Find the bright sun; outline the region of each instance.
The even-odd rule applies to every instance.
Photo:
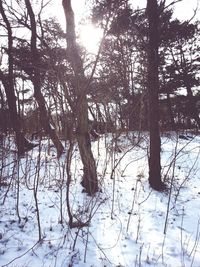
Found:
[[[100,42],[103,36],[103,30],[100,29],[95,27],[94,25],[90,24],[86,25],[84,25],[80,27],[80,41],[85,48],[90,53],[96,54],[98,50]]]

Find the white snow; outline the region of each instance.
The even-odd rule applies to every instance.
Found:
[[[0,266],[37,267],[68,267],[72,266],[79,267],[131,267],[135,266],[200,267],[200,208],[200,136],[195,136],[186,140],[179,139],[175,133],[170,133],[162,137],[162,174],[168,186],[172,185],[171,197],[168,193],[159,193],[148,187],[148,138],[147,134],[130,133],[121,135],[116,140],[116,136],[106,135],[102,136],[99,141],[93,142],[93,150],[96,160],[101,191],[91,198],[84,193],[80,184],[82,172],[82,167],[77,147],[74,147],[71,169],[72,177],[70,188],[70,200],[71,210],[75,219],[84,222],[91,221],[88,227],[69,229],[66,205],[66,153],[58,161],[54,148],[50,147],[47,140],[42,141],[40,149],[36,147],[17,162],[12,142],[10,140],[11,150],[7,145],[7,149],[0,152],[1,165],[0,172],[1,181],[0,194]],[[37,198],[40,220],[42,240],[38,243],[39,232],[34,191],[38,184]]]

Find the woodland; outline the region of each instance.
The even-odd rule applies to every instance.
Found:
[[[1,0],[0,5],[0,178],[0,266],[46,266],[68,267],[77,266],[100,267],[165,266],[196,267],[200,266],[200,214],[198,209],[200,202],[199,182],[200,148],[200,94],[199,90],[200,72],[200,30],[198,16],[198,4],[194,5],[192,18],[180,21],[174,14],[177,3],[181,4],[182,0],[147,0],[145,8],[136,8],[131,0],[100,0],[84,1],[88,11],[80,23],[85,24],[90,23],[102,32],[96,53],[88,52],[81,42],[72,0],[60,0],[65,18],[66,29],[63,29],[55,15],[47,16],[48,10],[54,0]]]

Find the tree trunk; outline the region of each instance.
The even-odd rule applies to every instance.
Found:
[[[3,20],[6,25],[6,27],[8,35],[8,74],[4,74],[0,69],[0,80],[1,80],[4,87],[8,103],[9,111],[13,130],[14,130],[16,138],[16,143],[18,151],[18,155],[20,156],[20,155],[24,154],[24,152],[29,150],[33,148],[35,145],[30,143],[24,136],[24,135],[21,131],[21,127],[20,118],[17,112],[16,99],[14,87],[13,63],[13,43],[12,30],[9,22],[3,8],[2,1],[0,1],[0,12],[2,16]]]
[[[158,47],[159,43],[158,34],[158,7],[157,0],[147,0],[147,13],[149,24],[149,35],[148,58],[148,78],[147,82],[148,84],[149,106],[149,115],[150,145],[149,168],[149,182],[151,187],[157,190],[162,190],[164,186],[161,180],[161,170],[160,157],[161,143],[160,139],[159,118],[159,106],[158,93],[159,89],[158,70]]]
[[[82,184],[85,189],[87,193],[91,195],[98,191],[98,181],[97,176],[96,165],[91,149],[91,144],[89,132],[88,107],[86,92],[87,93],[86,79],[84,73],[83,64],[79,53],[78,48],[76,41],[75,29],[74,14],[71,5],[71,0],[63,0],[62,2],[65,15],[66,19],[67,35],[66,39],[67,41],[67,55],[74,73],[75,78],[74,80],[73,89],[76,96],[76,99],[72,109],[75,111],[75,114],[77,126],[77,139],[81,158],[83,165],[83,177]]]
[[[64,148],[56,133],[56,130],[51,126],[48,114],[45,103],[45,100],[41,91],[40,69],[40,57],[37,48],[37,37],[36,24],[35,17],[31,4],[29,0],[25,0],[26,5],[28,13],[30,18],[31,28],[31,45],[32,63],[33,67],[32,74],[32,81],[34,88],[34,95],[39,107],[40,118],[41,124],[44,127],[45,133],[49,135],[57,150],[57,156],[60,157],[60,156],[63,152]]]

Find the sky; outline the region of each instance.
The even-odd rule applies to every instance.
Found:
[[[80,39],[83,45],[89,51],[87,52],[96,53],[98,49],[98,44],[102,36],[102,32],[95,28],[90,24],[86,26],[78,27],[77,28],[80,35]],[[194,13],[194,10],[198,7],[198,14],[197,19],[200,15],[200,0],[183,0],[174,5],[174,16],[181,20],[188,20],[192,18]],[[76,23],[78,26],[80,22],[84,17],[86,13],[88,0],[72,0],[72,7],[74,11]],[[52,0],[52,5],[50,9],[51,16],[56,16],[62,27],[64,31],[66,27],[65,18],[62,5],[62,0]],[[145,8],[146,6],[147,0],[132,0],[133,7]],[[167,5],[174,0],[166,0]],[[198,4],[199,2],[199,8]],[[90,42],[87,41],[90,40]]]
[[[192,17],[194,9],[198,6],[198,4],[199,0],[182,0],[181,2],[177,3],[174,5],[175,9],[175,16],[182,20],[189,19]],[[72,0],[72,4],[75,14],[76,20],[79,21],[84,14],[87,4],[88,0]],[[52,4],[54,6],[54,10],[56,10],[56,14],[55,15],[61,23],[63,26],[64,24],[64,14],[62,8],[62,0],[52,0]],[[132,0],[132,2],[133,6],[137,7],[138,6],[144,8],[146,5],[146,0]],[[167,3],[171,3],[173,1],[171,0],[167,0]],[[200,2],[199,4],[199,12],[197,13],[200,13]],[[56,7],[53,3],[56,2]]]

